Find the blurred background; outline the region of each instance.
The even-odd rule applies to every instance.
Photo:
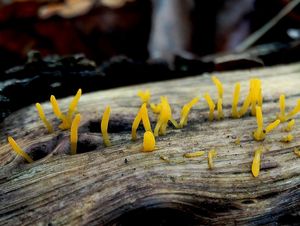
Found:
[[[0,0],[0,120],[13,111],[34,102],[47,100],[51,94],[61,97],[74,94],[80,86],[86,92],[145,82],[196,75],[205,72],[230,70],[273,65],[299,61],[300,17],[299,0],[229,0],[225,1],[217,0],[204,1],[190,0]]]

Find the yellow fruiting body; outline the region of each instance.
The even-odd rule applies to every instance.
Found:
[[[235,86],[233,95],[232,108],[232,117],[235,118],[239,118],[238,105],[240,90],[240,83],[236,83]]]
[[[294,148],[294,152],[299,158],[300,156],[300,150],[298,148]]]
[[[280,123],[281,121],[278,119],[268,125],[265,129],[266,134],[270,132],[276,128]]]
[[[132,140],[136,140],[137,139],[137,135],[136,132],[139,125],[142,120],[143,124],[145,131],[151,131],[152,133],[151,125],[148,114],[147,106],[146,103],[144,103],[139,110],[133,122],[132,127]]]
[[[21,149],[14,139],[10,136],[8,137],[8,141],[12,148],[16,153],[24,158],[27,162],[32,163],[33,161],[33,160],[26,152]]]
[[[258,148],[260,149],[255,150],[255,152],[252,164],[252,168],[251,168],[253,176],[256,177],[259,175],[260,169],[261,155],[263,150],[261,149],[263,148]]]
[[[278,119],[282,120],[280,121],[282,122],[286,121],[285,116],[285,95],[281,94],[283,95],[280,95],[279,101],[280,113],[278,115]]]
[[[151,94],[149,90],[144,90],[146,91],[139,90],[141,91],[138,91],[137,95],[140,97],[142,104],[144,103],[148,104],[150,100],[151,96]]]
[[[158,136],[159,134],[164,135],[165,135],[167,126],[168,125],[168,121],[171,121],[176,128],[178,128],[179,127],[176,121],[173,119],[172,115],[171,108],[166,97],[161,97],[161,110],[158,119],[157,123],[154,130],[154,136]]]
[[[292,134],[288,134],[288,135],[283,137],[281,140],[281,142],[287,143],[292,141],[294,138]]]
[[[147,131],[144,133],[143,146],[143,151],[148,152],[154,151],[155,149],[155,138],[152,132],[151,131]]]
[[[71,125],[69,121],[68,121],[66,116],[63,114],[62,113],[60,109],[56,99],[54,95],[51,95],[50,100],[54,114],[56,115],[56,117],[62,121],[62,124],[58,127],[63,130],[69,129]]]
[[[71,154],[73,155],[77,153],[77,149],[78,135],[78,129],[80,122],[81,117],[80,114],[76,114],[72,122],[71,127],[70,139],[71,147]]]
[[[47,119],[44,112],[42,107],[40,103],[36,103],[36,108],[38,112],[40,119],[42,120],[46,127],[49,133],[52,133],[53,132],[53,128],[49,121]]]
[[[153,112],[153,113],[158,114],[160,113],[161,109],[161,104],[160,103],[156,105],[153,103],[152,104],[151,102],[150,107]]]
[[[287,120],[293,117],[298,113],[299,113],[300,109],[300,100],[298,100],[297,104],[292,111],[287,114],[285,118],[285,120]]]
[[[199,97],[196,97],[194,98],[188,103],[184,105],[181,111],[181,116],[179,126],[181,128],[186,125],[187,125],[188,117],[190,111],[192,107],[198,103],[199,99]]]
[[[217,115],[217,120],[220,120],[225,117],[224,116],[222,108],[222,102],[223,102],[222,100],[224,91],[223,88],[222,84],[219,79],[215,76],[212,76],[212,80],[215,85],[217,88],[218,92],[217,109],[218,114]]]
[[[256,110],[257,128],[255,132],[254,130],[253,136],[255,140],[260,141],[264,140],[267,133],[271,132],[274,129],[280,124],[280,120],[278,119],[271,123],[264,129],[263,128],[263,119],[261,107],[257,106],[256,105]]]
[[[213,121],[214,117],[215,104],[214,103],[212,99],[208,93],[206,93],[205,92],[204,97],[209,107],[209,120],[212,121]]]
[[[222,100],[224,91],[223,89],[223,86],[219,79],[215,76],[212,76],[212,80],[216,87],[217,87],[218,93],[219,98],[221,98]]]
[[[68,115],[67,114],[68,120],[72,121],[72,117],[74,113],[75,112],[80,98],[82,94],[82,90],[80,89],[79,88],[76,94],[71,102],[69,106]]]
[[[291,119],[293,120],[290,120],[284,130],[284,131],[288,132],[292,131],[293,128],[295,124],[295,119]]]
[[[185,153],[183,156],[186,158],[193,158],[202,156],[206,153],[203,151],[195,151],[197,152]]]
[[[217,104],[217,112],[218,112],[217,116],[217,120],[220,120],[224,118],[224,114],[222,108],[222,100],[223,99],[219,98]]]
[[[103,142],[104,142],[105,146],[111,146],[111,144],[108,133],[108,126],[110,115],[110,106],[107,106],[105,109],[105,110],[102,117],[101,124],[101,134],[102,132]]]
[[[213,169],[214,165],[213,163],[213,159],[216,155],[217,154],[215,150],[213,149],[209,151],[208,154],[208,165],[209,169]]]
[[[253,134],[253,135],[255,139],[255,140],[259,141],[264,139],[265,138],[265,134],[263,130],[263,119],[261,107],[257,106],[256,107],[256,113],[257,125],[257,129]]]
[[[246,98],[238,114],[240,118],[241,117],[242,117],[247,111],[250,105],[251,101],[251,95],[249,94]]]

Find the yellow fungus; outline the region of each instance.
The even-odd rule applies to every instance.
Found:
[[[215,105],[210,96],[207,92],[206,94],[205,92],[204,97],[208,104],[209,108],[209,120],[212,121],[213,121],[214,117],[214,115]]]
[[[265,138],[265,134],[263,130],[263,118],[261,108],[262,107],[256,106],[256,113],[257,125],[257,129],[254,133],[253,135],[256,141],[257,140],[263,140]]]
[[[153,112],[154,113],[156,114],[160,113],[161,109],[161,104],[154,105],[156,104],[152,103],[151,102],[150,107]]]
[[[247,111],[250,105],[251,101],[251,95],[249,94],[246,98],[238,114],[240,118],[241,117],[242,117]]]
[[[220,120],[224,118],[224,116],[222,108],[222,100],[223,99],[219,98],[217,104],[217,110],[218,114],[217,115],[217,120]]]
[[[294,152],[299,158],[300,156],[300,150],[298,148],[294,148]]]
[[[194,98],[188,103],[184,105],[181,111],[181,116],[179,126],[181,128],[186,125],[187,125],[188,116],[191,109],[199,100],[199,97],[196,97]]]
[[[33,160],[26,152],[21,149],[14,139],[10,136],[8,137],[8,141],[14,151],[19,155],[23,157],[23,158],[27,160],[27,162],[32,163],[33,161]]]
[[[151,131],[147,131],[144,133],[143,146],[143,151],[150,152],[150,151],[154,151],[155,149],[155,138],[152,132]]]
[[[236,145],[240,145],[241,140],[240,140],[239,136],[234,142]]]
[[[256,177],[259,175],[260,169],[261,156],[263,149],[261,148],[257,148],[259,149],[255,150],[255,152],[252,164],[252,168],[251,168],[253,176]]]
[[[288,132],[292,131],[293,128],[295,124],[295,119],[291,119],[293,120],[290,120],[284,130],[284,131]]]
[[[263,118],[261,108],[262,107],[256,106],[256,110],[257,128],[255,132],[254,130],[253,136],[255,140],[260,141],[265,139],[266,134],[270,132],[274,129],[280,124],[280,119],[276,120],[268,125],[264,130],[263,127]]]
[[[283,137],[281,140],[281,142],[287,143],[292,141],[294,138],[292,134],[288,134],[288,135]]]
[[[145,91],[140,90],[137,94],[140,98],[142,103],[144,103],[148,104],[150,100],[151,96],[150,92],[149,90],[145,90]]]
[[[165,135],[167,126],[168,125],[168,121],[171,121],[173,125],[177,128],[179,127],[177,123],[173,118],[172,115],[171,108],[166,97],[161,97],[161,110],[158,119],[157,123],[154,130],[154,135],[157,136],[160,134],[163,135]]]
[[[62,121],[62,124],[58,127],[63,130],[68,129],[69,129],[71,125],[69,121],[68,121],[66,116],[63,114],[62,113],[60,109],[57,101],[54,95],[51,95],[50,100],[54,114],[56,115],[56,117]]]
[[[72,116],[76,110],[76,108],[78,104],[80,98],[82,94],[82,90],[80,89],[79,89],[71,102],[69,106],[68,116],[67,114],[68,120],[72,121],[70,120],[72,120]]]
[[[298,100],[297,104],[292,111],[287,114],[285,118],[285,120],[287,120],[291,118],[297,114],[300,110],[300,100]]]
[[[232,117],[235,118],[239,118],[238,108],[238,104],[240,91],[240,83],[236,83],[235,86],[233,95],[232,108]]]
[[[42,107],[41,104],[37,103],[36,104],[36,108],[38,112],[40,119],[42,120],[46,127],[49,133],[52,133],[53,132],[53,128],[49,121],[47,119],[44,112]]]
[[[208,165],[209,169],[212,169],[214,167],[213,160],[213,159],[216,155],[217,154],[215,150],[213,149],[209,151],[208,154]]]
[[[212,80],[216,87],[217,87],[218,93],[218,97],[222,99],[223,97],[223,92],[224,92],[222,84],[219,79],[215,76],[212,76]]]
[[[78,133],[78,129],[80,122],[81,117],[80,114],[76,114],[72,122],[71,127],[70,139],[71,145],[71,153],[72,155],[76,154],[77,150]]]
[[[279,101],[280,113],[278,115],[278,120],[279,118],[282,122],[286,121],[285,118],[285,95],[281,94],[283,95],[280,95]]]
[[[149,131],[152,132],[151,125],[148,114],[148,112],[147,107],[145,102],[141,107],[134,120],[132,126],[132,140],[136,140],[137,138],[136,132],[139,125],[142,120],[143,124],[145,131]]]
[[[279,125],[281,121],[279,119],[277,120],[276,120],[268,125],[265,130],[266,134],[270,132],[274,129]]]
[[[185,153],[183,156],[186,158],[191,158],[203,156],[205,153],[204,151],[195,151],[197,152]]]
[[[108,126],[110,115],[110,106],[107,106],[103,114],[101,122],[101,132],[103,137],[103,141],[106,147],[107,146],[111,146],[111,144],[108,133]]]

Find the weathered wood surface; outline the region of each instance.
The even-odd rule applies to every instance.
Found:
[[[134,143],[130,139],[131,124],[140,105],[140,101],[136,95],[138,90],[147,88],[151,90],[153,102],[158,102],[161,95],[167,95],[172,106],[174,118],[178,120],[181,106],[195,96],[201,95],[208,90],[216,99],[216,89],[210,79],[210,74],[185,79],[154,83],[86,94],[81,98],[78,109],[82,116],[79,152],[85,152],[73,156],[69,155],[69,132],[59,132],[48,135],[35,110],[33,105],[12,114],[1,124],[0,171],[0,225],[91,225],[135,223],[139,225],[148,223],[159,215],[148,216],[146,212],[154,208],[161,208],[161,215],[165,215],[164,223],[176,219],[173,225],[179,224],[181,212],[185,217],[185,224],[247,225],[274,223],[283,224],[299,224],[300,206],[300,158],[293,153],[293,148],[300,146],[300,127],[297,119],[295,128],[292,132],[296,139],[289,143],[280,143],[281,136],[288,134],[282,131],[283,124],[270,134],[264,142],[253,141],[251,134],[256,127],[256,121],[254,117],[247,116],[241,119],[233,119],[229,118],[234,82],[241,81],[242,100],[248,91],[248,80],[255,75],[262,79],[264,100],[263,109],[265,123],[272,121],[279,110],[278,98],[281,93],[285,93],[287,97],[287,109],[294,107],[300,95],[300,63],[257,70],[232,72],[217,74],[224,84],[225,92],[224,97],[225,119],[221,121],[207,122],[208,107],[202,99],[191,112],[188,126],[182,129],[175,129],[170,125],[166,135],[157,138],[157,150],[151,153],[141,153],[142,129],[138,134],[140,139]],[[99,119],[107,103],[111,106],[110,135],[113,147],[104,148],[99,131]],[[36,160],[41,153],[46,153],[44,157],[31,164],[26,163],[12,152],[6,141],[6,135],[12,135]],[[206,156],[192,159],[183,158],[183,153],[201,150],[208,150],[212,148],[217,149],[217,156],[214,160],[215,169],[208,169]],[[262,157],[261,172],[258,178],[253,177],[250,171],[254,150],[261,145],[266,149]],[[49,103],[44,103],[48,118],[58,126],[58,122],[51,111]],[[61,106],[67,108],[71,99],[67,98],[59,101]],[[166,209],[177,211],[173,215],[167,214]],[[234,142],[238,137],[241,141],[240,146]],[[169,157],[169,161],[161,160],[161,156]],[[153,125],[156,117],[150,113]],[[127,212],[130,219],[123,217]]]

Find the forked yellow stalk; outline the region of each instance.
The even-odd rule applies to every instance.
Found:
[[[151,102],[150,107],[153,112],[153,113],[158,114],[160,113],[161,109],[161,104],[160,103],[155,105],[156,104],[152,103]]]
[[[36,108],[38,112],[40,119],[42,120],[46,127],[49,133],[52,133],[53,132],[53,128],[49,121],[47,119],[44,112],[42,107],[40,103],[36,103]]]
[[[218,92],[217,109],[218,114],[217,115],[217,120],[220,120],[224,118],[223,110],[222,110],[223,94],[224,93],[223,86],[219,79],[215,76],[212,76],[212,80],[213,82],[217,88]]]
[[[101,131],[103,139],[103,141],[106,147],[107,146],[111,146],[111,144],[108,133],[108,126],[110,115],[110,106],[107,106],[103,114],[101,122]]]
[[[69,108],[67,117],[69,121],[72,121],[72,117],[75,112],[80,98],[82,94],[82,90],[80,89],[79,89],[71,102],[69,106]]]
[[[61,125],[59,125],[59,128],[63,130],[69,129],[71,125],[66,116],[63,114],[62,113],[60,109],[57,101],[54,95],[51,95],[50,100],[54,114],[56,115],[56,117],[62,121]]]
[[[290,120],[284,130],[284,131],[288,132],[292,131],[292,130],[294,127],[295,123],[295,119],[291,119],[293,120]]]
[[[132,126],[132,140],[136,140],[137,139],[137,135],[136,132],[139,125],[142,120],[143,124],[145,131],[149,131],[152,132],[151,125],[148,114],[147,106],[145,102],[141,107],[134,120]]]
[[[26,152],[21,149],[14,139],[10,136],[8,137],[8,141],[12,148],[16,153],[24,158],[27,162],[32,163],[33,161],[33,160]]]
[[[78,135],[78,129],[80,122],[81,117],[80,114],[76,114],[72,122],[71,127],[70,139],[71,145],[71,154],[73,155],[77,153],[77,149]]]

